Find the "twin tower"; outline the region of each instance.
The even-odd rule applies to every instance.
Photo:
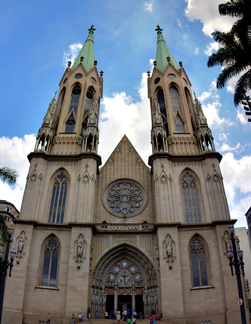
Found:
[[[99,133],[98,127],[100,104],[103,92],[103,72],[98,73],[94,52],[93,34],[95,29],[92,25],[85,43],[73,65],[69,62],[68,66],[59,84],[59,93],[57,103],[55,98],[52,100],[37,137],[35,151],[43,151],[50,154],[79,154],[89,152],[98,153]],[[194,103],[191,91],[191,84],[181,62],[177,65],[162,35],[162,29],[157,25],[157,49],[152,76],[148,71],[148,95],[151,105],[152,126],[151,135],[152,153],[162,152],[172,154],[199,154],[210,151],[215,151],[213,138],[200,104],[196,98]]]
[[[193,100],[190,82],[181,62],[177,65],[163,38],[161,28],[157,26],[157,50],[152,73],[148,72],[148,91],[152,120],[151,137],[152,151],[147,166],[126,136],[122,138],[102,167],[101,158],[98,154],[99,134],[98,124],[103,87],[103,72],[98,73],[94,52],[94,26],[90,27],[88,37],[73,65],[69,63],[59,84],[59,91],[50,104],[37,137],[34,151],[28,155],[30,165],[20,215],[16,222],[12,246],[18,251],[11,278],[7,280],[3,311],[3,323],[44,323],[46,314],[51,313],[53,324],[68,324],[72,314],[86,313],[89,306],[92,319],[97,311],[102,318],[105,311],[110,315],[117,310],[132,309],[148,318],[152,311],[162,315],[163,321],[174,324],[210,323],[225,324],[235,324],[240,323],[237,289],[235,279],[231,277],[226,253],[229,245],[228,225],[236,223],[230,217],[219,164],[222,156],[215,151],[213,138],[200,104],[197,99]]]

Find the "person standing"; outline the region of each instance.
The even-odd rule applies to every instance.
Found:
[[[143,317],[143,313],[142,310],[139,314],[140,321],[142,322]]]
[[[89,306],[88,308],[87,313],[87,321],[91,320],[90,319],[90,315],[91,311]]]
[[[120,322],[121,317],[120,312],[121,311],[118,311],[116,317],[117,315],[117,324],[121,323]]]
[[[50,324],[50,321],[51,317],[50,313],[48,313],[46,321],[46,324]]]
[[[82,323],[83,321],[83,316],[81,312],[79,314],[78,312],[78,317],[79,323]]]
[[[76,315],[72,314],[71,319],[71,324],[74,324],[75,322],[75,316]]]

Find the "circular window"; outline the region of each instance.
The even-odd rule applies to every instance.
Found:
[[[96,84],[96,82],[95,78],[91,77],[90,79],[93,84]]]
[[[160,79],[159,77],[155,79],[154,82],[155,84],[159,83]]]
[[[65,84],[68,79],[69,78],[65,78],[65,81],[64,79],[63,84]]]
[[[78,79],[82,78],[83,75],[79,73],[75,75],[75,78]]]
[[[87,93],[86,95],[88,99],[92,99],[93,98],[93,94],[91,90],[89,89],[88,88]]]
[[[105,190],[103,196],[103,205],[107,211],[115,216],[122,217],[132,217],[138,214],[143,211],[147,204],[147,195],[145,189],[140,184],[135,181],[128,179],[121,179],[111,183]]]
[[[174,74],[170,74],[169,73],[168,78],[173,79],[177,78],[176,77]]]

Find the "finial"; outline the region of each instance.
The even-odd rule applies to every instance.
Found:
[[[90,32],[94,32],[96,29],[95,30],[94,25],[91,25],[90,29],[87,30]]]
[[[94,60],[94,66],[97,66],[97,60]]]
[[[157,25],[155,31],[157,31],[158,34],[162,32],[162,30],[159,25]]]
[[[195,91],[193,91],[195,100],[197,100],[196,94]]]
[[[84,59],[84,57],[82,55],[80,58],[80,62],[82,63]]]
[[[56,99],[57,89],[54,95],[54,99]]]
[[[71,67],[71,61],[68,62],[68,67]]]
[[[166,58],[168,63],[170,63],[170,57],[169,56]]]
[[[148,77],[150,77],[150,71],[148,71],[147,74]]]
[[[153,62],[154,67],[156,67],[157,63],[155,59]]]
[[[180,68],[184,67],[183,66],[182,62],[180,60],[179,62]]]
[[[101,69],[100,74],[100,76],[103,77],[103,73],[104,73]]]

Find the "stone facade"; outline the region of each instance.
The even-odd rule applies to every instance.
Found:
[[[25,241],[23,257],[14,265],[12,277],[7,279],[4,307],[4,323],[23,323],[32,324],[45,320],[47,313],[51,313],[54,324],[68,323],[72,313],[76,314],[81,311],[85,314],[90,306],[92,318],[97,310],[102,316],[106,309],[110,314],[117,309],[129,308],[141,312],[148,318],[152,309],[157,313],[161,313],[165,322],[190,324],[209,321],[213,324],[241,324],[236,283],[236,278],[231,276],[226,253],[228,246],[228,226],[236,222],[230,218],[219,164],[222,156],[215,151],[212,136],[199,102],[193,103],[190,82],[182,65],[178,71],[168,60],[164,73],[155,66],[152,75],[148,77],[148,91],[152,116],[152,126],[151,139],[154,153],[149,157],[149,167],[145,164],[127,137],[122,138],[101,169],[101,157],[97,154],[98,144],[98,120],[103,81],[102,74],[98,75],[95,61],[91,70],[87,72],[83,62],[86,58],[80,58],[80,63],[72,69],[68,66],[61,81],[58,98],[52,100],[38,135],[34,151],[29,156],[30,165],[20,217],[17,221],[13,244],[17,244],[21,236]],[[94,29],[91,27],[85,46],[90,46]]]

